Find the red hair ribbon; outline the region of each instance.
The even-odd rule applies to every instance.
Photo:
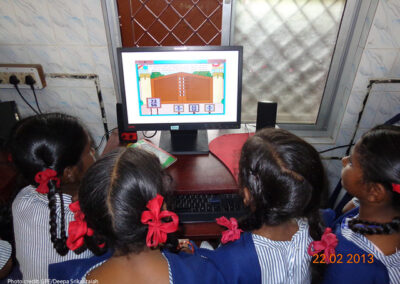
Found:
[[[86,222],[84,219],[85,217],[83,213],[80,208],[79,201],[75,202],[70,204],[69,207],[74,214],[75,221],[70,221],[68,229],[68,237],[66,243],[67,247],[71,250],[76,250],[84,244],[84,235],[92,236],[95,232],[90,228],[88,227]],[[103,243],[100,247],[104,247]]]
[[[149,225],[148,232],[146,238],[146,245],[149,247],[157,247],[159,243],[163,243],[166,242],[168,233],[171,233],[176,231],[178,227],[179,219],[177,215],[173,212],[165,210],[164,211],[160,211],[164,199],[161,195],[157,194],[157,196],[149,201],[146,206],[149,210],[142,212],[141,219],[141,223]],[[164,223],[161,220],[166,217],[172,217],[172,222]]]
[[[392,188],[394,192],[400,193],[400,184],[396,184],[392,183]]]
[[[222,234],[221,243],[224,244],[231,241],[234,241],[240,238],[240,233],[241,235],[242,230],[238,228],[238,223],[236,219],[232,217],[229,220],[224,216],[221,217],[216,219],[217,224],[224,226],[228,228],[228,230],[222,232]]]
[[[325,256],[326,263],[329,264],[330,262],[330,256],[335,254],[335,248],[338,244],[338,240],[335,234],[332,233],[332,229],[330,228],[326,228],[321,238],[321,241],[315,241],[311,242],[308,248],[308,254],[311,256],[315,256],[313,255],[318,254],[323,251],[323,253]]]
[[[50,169],[46,169],[46,170],[39,172],[35,175],[35,182],[37,182],[39,184],[36,190],[38,192],[42,194],[46,194],[49,192],[48,183],[50,180],[54,180],[57,182],[55,186],[60,187],[60,180],[57,176],[57,172],[54,170]]]

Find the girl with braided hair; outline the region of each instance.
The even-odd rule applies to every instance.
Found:
[[[19,192],[12,204],[12,209],[16,250],[16,256],[24,279],[48,279],[48,264],[67,260],[92,256],[91,252],[82,250],[74,252],[70,251],[66,244],[69,221],[74,220],[74,215],[69,208],[72,196],[77,196],[79,183],[85,171],[95,160],[91,139],[88,133],[75,117],[59,113],[49,113],[26,118],[18,123],[14,129],[9,142],[13,163],[28,185]]]
[[[336,252],[338,260],[342,255],[342,261],[336,261],[328,266],[325,277],[324,283],[400,283],[400,151],[400,127],[396,126],[383,125],[375,127],[363,135],[353,148],[351,155],[343,158],[342,185],[348,192],[359,200],[360,205],[342,216],[335,223],[335,232],[338,236],[339,242]]]
[[[85,259],[73,260],[49,265],[49,276],[60,281],[67,281],[71,279],[77,282],[106,283],[148,283],[201,284],[206,283],[221,284],[226,283],[215,266],[204,258],[178,251],[178,240],[169,235],[178,229],[179,218],[174,212],[168,211],[169,195],[172,179],[163,170],[159,160],[154,154],[138,148],[119,148],[103,156],[88,170],[82,181],[79,193],[80,225],[87,228],[86,232],[91,234],[80,234],[88,248],[96,254],[99,249],[108,250],[106,254]]]
[[[229,228],[223,235],[221,241],[223,245],[216,250],[198,249],[194,251],[214,262],[222,272],[227,283],[271,283],[320,283],[325,265],[313,263],[312,256],[318,257],[322,250],[324,254],[334,250],[335,242],[335,237],[329,230],[324,232],[324,227],[320,218],[319,210],[323,196],[325,183],[325,176],[323,166],[318,153],[310,144],[288,131],[281,129],[266,128],[259,131],[247,140],[242,149],[239,164],[239,184],[244,203],[249,209],[248,215],[241,218],[238,223],[233,219],[217,219],[218,223]],[[329,245],[318,251],[315,244],[323,242],[319,240],[323,240]]]

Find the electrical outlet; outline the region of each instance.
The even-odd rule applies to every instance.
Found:
[[[18,85],[19,88],[30,88],[30,86],[25,83],[25,77],[29,75],[35,80],[34,89],[43,89],[46,85],[45,78],[42,66],[39,64],[0,64],[0,88],[14,88],[14,85],[10,84],[9,81],[10,76],[15,75],[20,82]]]

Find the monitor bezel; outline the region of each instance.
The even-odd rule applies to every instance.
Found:
[[[122,118],[123,126],[119,125],[120,129],[141,131],[152,130],[190,130],[213,129],[236,129],[240,128],[241,122],[241,111],[242,89],[242,79],[243,57],[243,46],[188,46],[162,47],[158,46],[156,47],[123,47],[117,48],[119,75],[121,96],[122,114]],[[192,122],[188,123],[158,123],[128,124],[127,108],[125,88],[123,64],[122,63],[122,53],[129,52],[153,52],[151,51],[158,52],[184,51],[238,51],[238,64],[237,109],[237,114],[236,121],[228,122],[202,122],[196,123]]]

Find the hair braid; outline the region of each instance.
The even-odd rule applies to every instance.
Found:
[[[57,238],[57,224],[56,201],[56,187],[54,183],[56,182],[52,181],[49,181],[48,186],[49,184],[49,191],[47,195],[48,199],[48,204],[50,211],[50,217],[49,219],[51,240],[55,249],[56,249],[57,253],[63,256],[67,254],[69,249],[67,247],[65,241],[66,241],[65,226],[65,221],[62,220],[61,225],[61,238]],[[63,207],[61,210],[62,210],[63,213]],[[63,236],[63,232],[64,234],[64,239]]]
[[[362,220],[357,219],[353,219],[349,221],[348,225],[351,230],[357,233],[364,234],[379,234],[384,235],[396,233],[400,232],[400,217],[396,217],[390,222],[386,223],[382,223],[370,222]]]
[[[58,195],[60,199],[61,213],[61,239],[62,243],[66,246],[66,242],[67,238],[65,227],[65,215],[64,202],[63,195],[61,191],[62,190],[58,190]]]
[[[309,226],[309,231],[310,235],[313,239],[314,240],[321,240],[321,239],[323,232],[321,226],[322,222],[320,214],[318,209],[311,212],[310,212],[307,218]],[[326,268],[326,264],[316,262],[312,261],[311,264],[312,284],[314,284],[321,283],[323,278],[324,272]],[[311,259],[314,259],[314,255],[313,258]]]

